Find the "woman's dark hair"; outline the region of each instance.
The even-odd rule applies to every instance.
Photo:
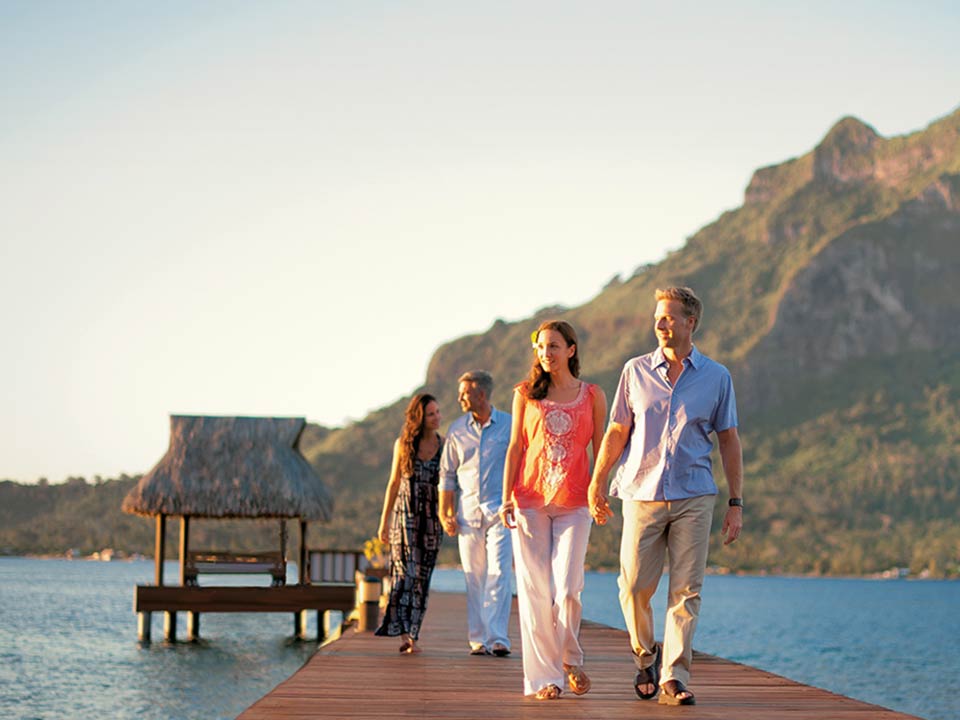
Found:
[[[424,430],[424,422],[427,405],[431,402],[436,402],[436,398],[428,393],[419,393],[412,398],[405,411],[405,419],[399,440],[400,451],[399,458],[399,464],[402,476],[411,476],[413,472],[413,461],[418,451]]]
[[[532,338],[537,339],[541,331],[552,330],[560,333],[563,337],[568,346],[574,346],[574,352],[568,361],[568,367],[573,377],[579,377],[580,367],[577,336],[573,327],[565,321],[553,320],[542,322]],[[531,399],[538,400],[544,399],[547,395],[551,381],[550,374],[543,369],[534,349],[534,359],[529,376],[522,386],[522,391],[525,396]]]

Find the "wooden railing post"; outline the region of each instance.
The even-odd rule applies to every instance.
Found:
[[[381,582],[379,578],[365,575],[362,571],[356,571],[357,589],[357,600],[359,612],[358,625],[358,631],[365,632],[373,632],[378,625],[379,613],[379,602],[381,594]]]

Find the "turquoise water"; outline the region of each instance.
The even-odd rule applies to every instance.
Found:
[[[201,645],[140,645],[136,639],[136,617],[132,610],[133,585],[153,582],[153,562],[98,562],[0,558],[0,718],[233,718],[300,667],[316,649],[316,642],[291,643],[292,616],[285,614],[204,615]],[[960,583],[710,576],[706,579],[702,614],[695,645],[699,649],[853,697],[934,720],[960,719],[960,656],[953,649],[960,637]],[[622,629],[614,574],[589,573],[584,598],[585,617]],[[436,590],[462,591],[462,576],[457,570],[438,570],[433,584]],[[658,623],[662,623],[665,590],[662,586],[654,602]],[[632,681],[632,671],[625,647],[624,683]],[[160,619],[154,618],[154,638],[161,637]],[[174,578],[177,569],[171,564],[167,572]]]

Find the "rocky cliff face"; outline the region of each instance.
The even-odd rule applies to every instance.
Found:
[[[960,308],[960,294],[950,291],[960,284],[960,110],[914,135],[887,140],[853,117],[839,121],[812,153],[811,173],[800,188],[796,180],[803,158],[757,172],[746,195],[755,203],[766,203],[761,240],[768,245],[787,244],[808,248],[807,256],[784,278],[771,310],[769,330],[736,365],[743,389],[741,397],[748,407],[773,404],[783,398],[783,387],[793,388],[806,377],[812,383],[859,359],[902,353],[925,352],[960,345],[960,324],[953,319]]]
[[[960,286],[960,216],[954,199],[960,176],[946,176],[884,220],[855,226],[829,242],[790,282],[776,306],[776,317],[769,331],[751,352],[750,359],[742,364],[742,400],[749,405],[776,402],[782,397],[781,387],[795,388],[798,379],[815,382],[858,360],[898,354],[929,353],[960,346],[960,294],[954,290]]]

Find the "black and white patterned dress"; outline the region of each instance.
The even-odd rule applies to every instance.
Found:
[[[391,559],[391,590],[383,621],[375,634],[381,636],[395,636],[408,633],[414,640],[418,639],[427,603],[428,592],[442,537],[438,506],[439,465],[442,448],[442,443],[433,457],[425,462],[414,456],[413,476],[402,478],[394,506],[390,531]]]

